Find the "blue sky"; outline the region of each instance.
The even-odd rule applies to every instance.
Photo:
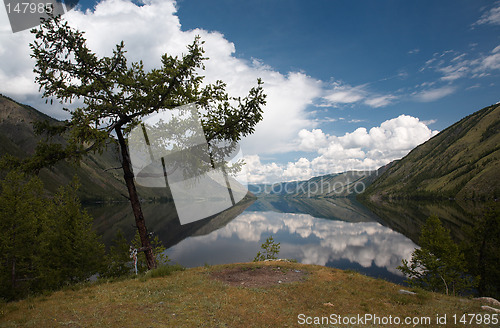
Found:
[[[225,37],[236,45],[237,55],[246,58],[255,57],[283,73],[298,70],[323,81],[338,80],[350,86],[366,85],[366,91],[402,97],[392,105],[376,110],[362,104],[339,106],[339,110],[328,111],[332,116],[343,115],[355,119],[378,123],[402,113],[415,115],[425,120],[438,120],[433,127],[440,130],[476,110],[500,100],[498,72],[489,78],[460,80],[450,85],[457,89],[452,95],[424,104],[410,100],[408,94],[419,90],[416,85],[427,82],[436,82],[438,86],[446,86],[451,84],[439,80],[443,75],[434,69],[424,69],[426,61],[438,56],[447,62],[459,55],[466,54],[466,58],[473,59],[492,50],[500,44],[500,25],[474,25],[485,11],[493,7],[493,1],[330,1],[277,0],[273,1],[234,1],[228,0],[206,1],[183,0],[178,2],[178,13],[183,29],[198,28],[220,31]],[[338,132],[347,132],[346,128],[338,127]],[[480,86],[471,91],[466,88]]]
[[[145,59],[146,66],[155,67],[162,52],[181,53],[197,33],[205,40],[210,63],[205,74],[208,82],[220,78],[228,82],[230,91],[239,94],[246,92],[259,76],[263,78],[269,99],[264,120],[258,127],[255,134],[242,142],[252,182],[264,182],[303,179],[316,175],[354,169],[372,169],[403,156],[414,147],[465,116],[500,100],[500,2],[479,0],[401,1],[394,0],[364,1],[248,0],[244,1],[152,0],[143,3],[124,0],[102,0],[96,8],[97,1],[80,1],[77,9],[65,15],[70,23],[87,32],[89,43],[101,55],[123,38],[132,60]],[[30,84],[29,33],[20,32],[12,35],[0,14],[0,61],[0,92],[30,104],[60,118],[58,109],[45,107]]]

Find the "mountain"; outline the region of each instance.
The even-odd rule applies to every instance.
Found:
[[[283,182],[271,184],[254,184],[248,186],[249,191],[259,197],[268,196],[283,196],[299,198],[322,197],[346,197],[358,194],[362,192],[380,175],[392,165],[391,163],[377,170],[369,171],[350,171],[342,173],[325,175],[312,178],[308,180],[300,181]]]
[[[375,202],[381,199],[441,199],[445,198],[486,200],[499,198],[500,192],[500,105],[496,104],[480,110],[464,118],[441,132],[413,150],[406,156],[393,165],[367,188],[360,198]]]
[[[83,201],[110,200],[126,200],[121,194],[128,194],[123,179],[121,169],[112,169],[120,166],[118,147],[112,142],[102,154],[89,154],[77,165],[67,162],[62,162],[51,168],[41,170],[40,177],[44,183],[46,190],[50,193],[54,193],[59,186],[68,184],[74,176],[77,176],[81,185],[79,195]],[[29,106],[23,105],[7,97],[0,95],[0,156],[8,154],[23,158],[33,155],[35,148],[41,137],[35,134],[33,128],[33,122],[40,121],[48,121],[52,123],[57,123],[57,121]],[[142,188],[138,186],[139,193],[143,198],[160,197],[168,197],[168,191],[155,189]]]
[[[337,220],[347,222],[370,222],[377,221],[380,219],[363,206],[357,202],[355,198],[351,197],[307,198],[299,198],[275,196],[268,196],[259,198],[248,207],[247,211],[264,212],[290,213],[301,214],[307,214],[317,218],[322,218],[332,220]]]

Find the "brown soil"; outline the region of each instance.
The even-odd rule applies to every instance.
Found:
[[[232,286],[249,287],[268,287],[274,285],[294,282],[303,280],[307,272],[299,270],[284,268],[277,266],[249,267],[241,266],[243,267],[237,267],[227,268],[220,271],[212,272],[211,277]]]

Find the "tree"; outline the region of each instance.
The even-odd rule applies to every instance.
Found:
[[[32,170],[37,170],[65,158],[80,158],[90,151],[102,152],[110,140],[117,142],[121,153],[121,166],[136,224],[149,269],[156,267],[154,257],[134,180],[134,175],[127,146],[127,137],[131,130],[140,123],[140,119],[147,115],[194,102],[203,110],[200,118],[207,141],[223,140],[235,142],[244,136],[253,133],[255,125],[262,119],[262,107],[265,103],[262,81],[258,79],[257,86],[251,89],[246,97],[230,97],[225,90],[226,84],[221,81],[203,86],[203,77],[198,72],[204,69],[202,42],[198,36],[188,48],[188,52],[180,58],[164,54],[161,59],[162,67],[146,72],[142,62],[127,63],[123,42],[116,45],[112,56],[99,57],[88,48],[83,33],[73,29],[58,16],[43,22],[39,27],[32,30],[36,39],[31,45],[35,66],[36,80],[46,99],[55,97],[62,103],[83,99],[83,106],[69,111],[72,117],[62,125],[54,127],[42,124],[37,127],[51,135],[65,135],[66,144],[45,144],[38,147],[35,160],[24,164]]]
[[[64,284],[72,284],[84,281],[101,269],[104,257],[104,247],[93,227],[93,218],[82,207],[76,192],[80,186],[75,178],[71,184],[59,188],[58,192],[50,199],[46,200],[45,210],[48,219],[43,224],[42,232],[40,236],[42,242],[40,251],[40,255],[43,261],[39,263],[40,269],[39,281],[44,281],[40,289],[52,289],[57,288]]]
[[[463,290],[471,286],[471,279],[466,274],[464,254],[460,252],[459,247],[455,244],[451,238],[448,230],[442,226],[441,222],[437,216],[430,216],[426,221],[422,229],[419,241],[420,247],[413,252],[410,262],[404,259],[402,261],[402,265],[397,268],[408,277],[407,282],[411,285],[434,291],[444,292],[448,295],[450,291],[454,294]]]
[[[0,294],[2,298],[12,299],[20,295],[24,296],[34,283],[34,279],[38,274],[37,267],[33,264],[38,262],[41,242],[39,233],[43,226],[42,222],[46,221],[46,214],[42,211],[44,207],[42,198],[43,188],[40,179],[26,180],[23,175],[18,172],[10,172],[1,182],[0,187],[1,191],[0,197]]]
[[[276,243],[271,235],[266,240],[266,242],[261,245],[262,253],[260,250],[257,254],[253,261],[255,262],[269,260],[267,259],[273,260],[277,259],[277,256],[280,250],[280,243]]]
[[[83,281],[99,271],[104,253],[104,247],[92,228],[92,218],[83,210],[76,196],[77,183],[60,189],[53,198],[44,195],[43,184],[37,176],[29,178],[19,172],[11,171],[0,184],[0,297],[10,300],[23,297],[29,294],[60,287],[67,284]]]
[[[475,220],[474,225],[471,229],[467,230],[467,237],[463,244],[464,251],[470,273],[478,277],[478,291],[481,296],[488,296],[496,298],[500,298],[500,288],[499,284],[500,278],[500,270],[499,266],[500,260],[500,205],[497,203],[492,203],[487,208],[482,215]]]
[[[166,248],[163,245],[161,241],[157,235],[155,235],[151,242],[155,256],[155,262],[157,266],[166,266],[170,260],[165,253]],[[147,269],[147,262],[142,254],[137,254],[137,267],[139,273],[144,273]],[[136,233],[132,241],[131,240],[132,247],[136,249],[140,247],[141,243],[140,242],[140,238],[138,233]]]

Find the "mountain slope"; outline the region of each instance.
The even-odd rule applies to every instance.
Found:
[[[315,177],[308,180],[300,181],[283,182],[272,184],[256,184],[248,186],[249,191],[259,197],[272,195],[273,196],[283,196],[300,198],[319,197],[345,197],[355,195],[362,192],[380,175],[392,165],[391,163],[379,169],[371,171],[350,171],[336,174],[332,174]]]
[[[485,108],[468,116],[444,130],[423,144],[417,147],[401,160],[396,163],[370,185],[361,197],[372,201],[382,198],[392,199],[401,198],[448,198],[485,200],[497,198],[500,194],[500,106],[496,104]]]
[[[81,185],[79,195],[83,201],[108,200],[126,200],[121,194],[126,194],[127,190],[124,183],[121,170],[112,169],[120,166],[118,149],[116,145],[110,144],[103,154],[90,154],[84,158],[78,166],[67,162],[62,162],[51,168],[43,169],[39,174],[48,192],[52,193],[56,191],[59,186],[68,184],[74,176],[77,176]],[[33,122],[47,120],[53,124],[57,121],[29,106],[20,104],[11,99],[0,95],[0,156],[8,154],[21,158],[25,158],[33,154],[40,137],[35,134],[33,128]],[[142,198],[157,197],[168,197],[168,191],[156,189],[155,190],[137,187]]]
[[[272,211],[279,213],[288,213],[307,214],[317,218],[322,218],[332,220],[338,220],[346,222],[370,222],[377,221],[379,218],[362,206],[353,197],[319,198],[300,198],[275,196],[259,197],[255,202],[248,207],[247,211],[266,212]]]

